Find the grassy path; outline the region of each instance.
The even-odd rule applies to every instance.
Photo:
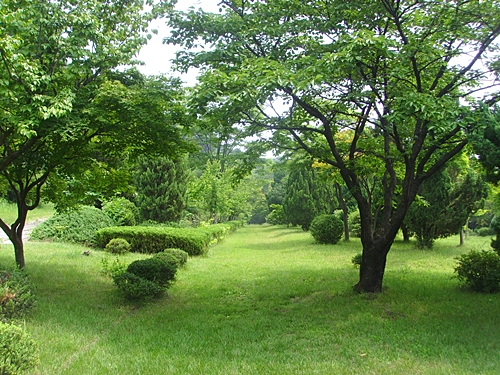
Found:
[[[83,248],[64,244],[29,243],[27,249],[28,271],[38,288],[39,304],[25,326],[41,346],[41,363],[36,374],[276,374],[395,374],[468,374],[497,374],[500,367],[500,295],[479,295],[461,291],[456,280],[451,278],[455,256],[467,250],[456,248],[456,239],[438,242],[435,250],[424,252],[398,242],[391,252],[386,275],[386,291],[378,296],[352,294],[351,287],[357,280],[357,272],[349,260],[361,249],[358,241],[334,246],[314,245],[310,235],[299,230],[265,226],[247,226],[239,230],[211,249],[207,257],[190,259],[165,299],[151,304],[135,306],[124,303],[109,280],[100,274],[102,253],[94,251],[90,257],[82,257]],[[1,252],[0,262],[6,263],[11,250]],[[485,239],[477,239],[468,246],[481,247]],[[122,259],[128,262],[140,256],[131,254]]]

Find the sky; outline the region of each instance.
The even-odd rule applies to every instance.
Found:
[[[171,65],[170,60],[175,57],[175,53],[178,48],[177,46],[166,45],[162,43],[163,38],[168,35],[169,30],[165,24],[165,20],[157,20],[150,25],[150,29],[157,29],[159,34],[153,34],[147,45],[142,48],[137,58],[146,64],[137,68],[144,74],[149,75],[156,75],[164,73],[168,74],[172,74],[170,69]],[[206,11],[213,12],[218,12],[219,8],[218,4],[220,0],[180,0],[175,9],[185,11],[192,7],[196,9],[201,8]],[[196,71],[192,70],[187,74],[180,77],[190,85],[194,84],[196,80]]]

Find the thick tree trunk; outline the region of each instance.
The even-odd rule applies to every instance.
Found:
[[[380,240],[369,245],[363,247],[363,252],[362,261],[360,267],[360,275],[359,282],[354,287],[355,291],[365,293],[378,293],[382,292],[383,279],[385,270],[387,255],[394,239],[394,238],[391,239]]]
[[[404,224],[402,224],[401,229],[403,236],[403,240],[404,242],[408,242],[410,241],[410,237],[408,227]]]

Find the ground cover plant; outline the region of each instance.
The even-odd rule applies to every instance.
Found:
[[[33,374],[288,374],[407,374],[440,375],[497,374],[500,367],[500,315],[500,295],[474,293],[461,287],[453,272],[458,255],[474,249],[486,249],[491,239],[477,236],[469,238],[464,247],[457,247],[458,237],[437,240],[433,250],[417,250],[414,245],[397,241],[388,260],[385,291],[379,295],[353,293],[352,286],[357,280],[359,269],[354,267],[350,259],[362,250],[359,240],[333,245],[317,245],[311,236],[300,229],[281,226],[245,226],[212,247],[206,257],[192,257],[177,275],[176,281],[165,296],[151,303],[139,304],[126,301],[119,294],[109,277],[102,274],[102,259],[116,259],[116,255],[92,250],[90,256],[82,256],[83,246],[71,244],[29,242],[26,247],[27,271],[37,288],[37,304],[26,323],[27,332],[39,343],[40,363]],[[127,253],[118,258],[125,263],[151,257],[147,254]],[[13,262],[11,250],[1,249],[0,263]]]

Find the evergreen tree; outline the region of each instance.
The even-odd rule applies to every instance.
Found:
[[[149,158],[140,158],[135,176],[135,184],[137,195],[137,202],[141,215],[144,220],[151,220],[162,223],[167,222],[178,222],[187,203],[186,195],[187,187],[187,171],[183,160],[172,160],[165,157]]]
[[[308,230],[312,221],[317,215],[332,212],[334,208],[332,204],[332,198],[334,197],[333,188],[327,183],[317,178],[316,173],[310,166],[305,167],[297,165],[294,165],[289,175],[288,180],[286,193],[283,199],[283,208],[289,224],[296,225],[300,225],[304,230]]]

